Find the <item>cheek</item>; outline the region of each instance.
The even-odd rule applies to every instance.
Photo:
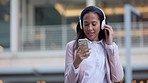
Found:
[[[100,26],[99,24],[96,28],[96,32],[98,32],[99,34],[100,30]]]
[[[84,28],[83,30],[86,35],[87,31],[86,28],[85,30]]]

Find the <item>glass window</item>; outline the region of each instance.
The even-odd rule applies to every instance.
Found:
[[[0,46],[4,48],[10,48],[10,29],[9,31],[10,27],[10,1],[8,0],[0,0],[0,27],[1,25],[0,30]]]
[[[61,17],[57,10],[52,6],[39,6],[35,7],[35,25],[54,25],[61,24]]]

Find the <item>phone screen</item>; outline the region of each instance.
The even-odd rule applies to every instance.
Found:
[[[88,48],[88,44],[86,39],[79,39],[78,42],[79,42],[79,46],[82,45],[84,45],[83,49],[87,49]]]

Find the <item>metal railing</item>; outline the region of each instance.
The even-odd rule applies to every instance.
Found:
[[[38,50],[42,51],[51,50],[64,50],[65,48],[66,43],[76,38],[76,36],[75,29],[70,25],[53,25],[51,26],[35,26],[23,27],[21,31],[20,42],[20,51],[38,51]],[[133,25],[132,29],[131,34],[132,32],[132,47],[139,47],[143,48],[144,47],[148,47],[148,23],[146,22],[133,22],[132,27]],[[118,45],[120,48],[124,48],[124,44],[125,34],[123,23],[111,23],[109,24],[113,27],[115,35],[114,36],[114,40]]]
[[[71,25],[53,25],[51,26],[34,26],[28,27],[23,28],[21,32],[22,32],[21,37],[20,45],[21,51],[33,50],[34,51],[39,50],[43,51],[50,50],[60,50],[64,49],[67,42],[75,38],[76,34],[75,35],[75,30],[73,29]]]

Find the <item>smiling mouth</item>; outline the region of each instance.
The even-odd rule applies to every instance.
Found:
[[[94,32],[89,32],[88,35],[94,35]]]

